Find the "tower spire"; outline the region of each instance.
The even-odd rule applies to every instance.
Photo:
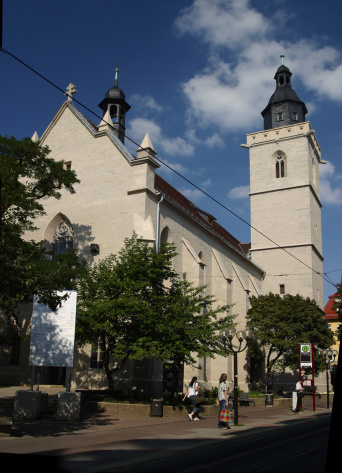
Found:
[[[118,77],[119,69],[117,66],[115,69],[115,75],[114,86],[107,91],[105,97],[99,105],[103,112],[103,119],[108,113],[111,118],[113,123],[114,131],[115,135],[124,143],[125,133],[125,117],[126,113],[131,107],[126,101],[124,92],[119,88],[118,83]]]
[[[306,121],[305,114],[306,116],[307,110],[305,104],[299,99],[291,84],[291,78],[292,74],[288,67],[284,65],[285,54],[280,54],[281,64],[278,68],[274,77],[276,84],[276,89],[271,97],[267,106],[261,113],[264,119],[264,129],[266,130],[294,124]]]

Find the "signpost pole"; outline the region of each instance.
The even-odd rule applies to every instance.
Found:
[[[31,378],[30,391],[33,391],[34,382],[35,372],[35,366],[33,365],[31,369]]]
[[[314,357],[313,344],[311,344],[312,368],[312,383],[313,401],[313,411],[315,411],[315,380],[314,363]]]
[[[36,392],[37,391],[39,391],[40,379],[41,369],[38,365],[37,378]]]
[[[68,366],[66,369],[66,392],[70,392],[71,386],[71,374],[70,369]]]

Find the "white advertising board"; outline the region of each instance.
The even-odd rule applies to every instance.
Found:
[[[30,366],[58,366],[73,367],[76,312],[77,291],[63,291],[58,294],[62,295],[66,293],[70,295],[54,313],[48,306],[37,302],[37,297],[34,295],[31,334],[30,352],[29,363]]]

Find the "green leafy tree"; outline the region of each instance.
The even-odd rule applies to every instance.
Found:
[[[138,240],[135,234],[130,238],[126,239],[122,250],[116,255],[111,255],[87,269],[79,281],[76,327],[76,338],[81,346],[88,343],[99,343],[104,354],[104,367],[110,389],[114,389],[113,374],[121,370],[128,359],[139,360],[153,358],[161,361],[170,360],[178,367],[183,363],[195,363],[195,354],[212,357],[216,353],[224,353],[218,334],[220,328],[232,325],[233,316],[227,314],[219,317],[223,313],[228,311],[228,306],[214,308],[215,301],[211,295],[206,295],[204,287],[193,287],[184,276],[179,278],[172,268],[172,258],[176,255],[174,246],[170,244],[162,244],[159,253],[145,243]]]
[[[77,257],[76,252],[72,251],[58,257],[53,261],[46,250],[45,242],[37,242],[25,240],[25,232],[36,230],[35,221],[39,216],[44,215],[44,200],[51,198],[60,199],[62,188],[71,193],[75,192],[74,185],[79,182],[74,171],[65,169],[62,161],[56,161],[48,157],[49,149],[28,138],[21,140],[0,136],[0,273],[0,310],[11,320],[15,321],[15,310],[18,304],[32,300],[33,294],[37,294],[40,302],[46,303],[52,308],[56,308],[61,301],[61,297],[57,295],[57,291],[64,289],[72,289],[75,278],[82,266]]]
[[[253,331],[257,341],[254,350],[261,348],[265,350],[266,358],[266,369],[272,370],[289,368],[298,370],[298,343],[312,343],[319,348],[329,348],[333,343],[333,336],[324,317],[323,313],[314,300],[297,295],[288,294],[282,297],[276,294],[270,294],[250,298],[250,308],[247,313],[247,319],[248,325]],[[319,358],[315,364],[315,372],[318,373],[322,368]]]
[[[342,281],[341,283],[336,285],[336,295],[335,302],[333,306],[333,308],[337,311],[340,321],[342,321]]]

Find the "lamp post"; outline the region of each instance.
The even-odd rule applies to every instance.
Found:
[[[238,373],[237,354],[243,352],[247,347],[248,343],[253,337],[253,332],[248,327],[244,330],[240,330],[236,331],[233,329],[222,330],[220,333],[221,338],[226,347],[234,356],[234,425],[238,425]],[[238,348],[233,346],[233,339],[235,335],[238,340],[239,344]],[[243,341],[245,341],[245,346],[242,348]],[[228,343],[228,346],[225,344]]]
[[[329,349],[319,350],[319,354],[325,356],[326,370],[327,393],[327,408],[329,408],[329,379],[330,365],[334,362],[337,355],[337,351],[332,349],[333,348],[327,348]]]

